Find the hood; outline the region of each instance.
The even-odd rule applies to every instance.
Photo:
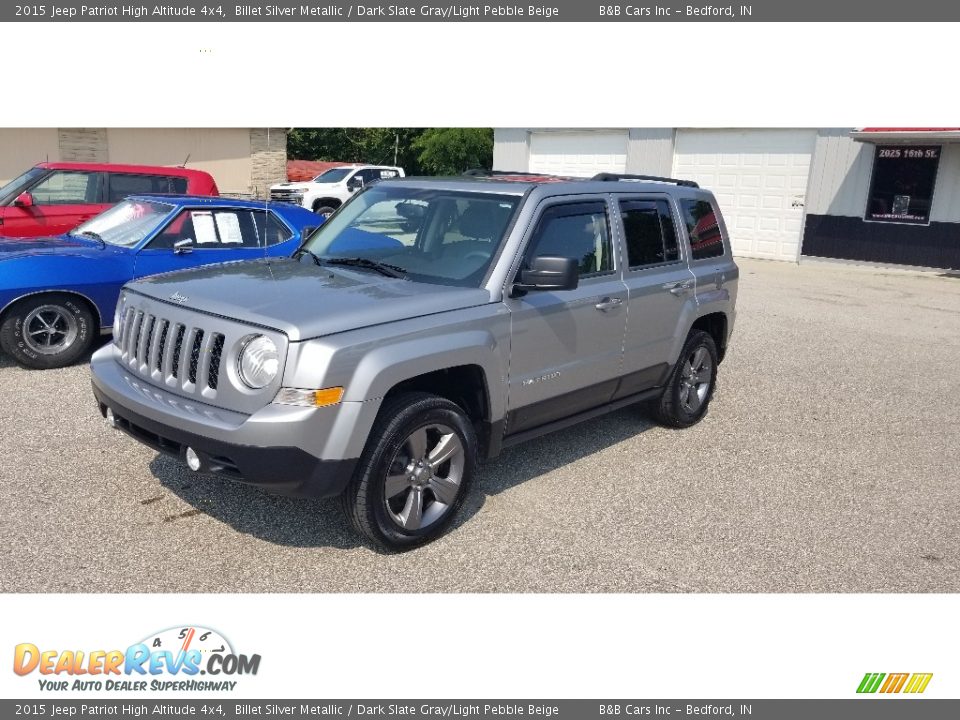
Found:
[[[283,189],[284,190],[305,190],[315,184],[308,182],[285,182],[283,183],[279,183],[271,186],[271,190]]]
[[[178,306],[283,331],[293,342],[395,321],[490,303],[490,293],[484,289],[452,287],[391,278],[362,269],[319,267],[308,261],[275,258],[217,265],[188,271],[163,274],[132,283],[127,287],[136,292],[169,303],[172,295],[177,295]]]
[[[16,238],[0,237],[0,261],[16,258],[31,256],[51,255],[64,256],[80,256],[96,254],[102,251],[103,247],[99,242],[93,240],[65,235],[60,236],[32,238]]]
[[[271,186],[271,190],[297,190],[306,192],[320,188],[331,188],[344,185],[342,182],[330,183],[322,183],[310,181],[302,182],[290,182],[282,183]]]

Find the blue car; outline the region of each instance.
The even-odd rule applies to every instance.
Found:
[[[23,367],[41,369],[61,367],[76,361],[88,350],[98,335],[109,334],[119,291],[127,281],[150,275],[215,263],[289,255],[298,248],[304,236],[324,221],[317,215],[294,205],[208,197],[135,195],[62,236],[43,238],[0,238],[0,348]]]

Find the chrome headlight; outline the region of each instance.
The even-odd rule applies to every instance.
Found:
[[[279,369],[279,357],[277,348],[274,342],[264,335],[256,335],[247,340],[240,352],[238,360],[238,374],[243,383],[252,389],[262,389],[271,383],[277,376]]]

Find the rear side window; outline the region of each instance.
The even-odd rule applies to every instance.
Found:
[[[580,278],[614,270],[608,220],[605,202],[584,202],[551,206],[541,217],[526,255],[527,262],[538,256],[551,256],[572,258],[578,261]]]
[[[668,203],[663,200],[625,200],[620,205],[626,242],[629,268],[636,269],[679,261],[679,252],[673,220]]]
[[[680,201],[690,241],[692,259],[697,260],[720,256],[724,254],[724,247],[715,209],[709,201],[685,199]]]
[[[110,173],[108,177],[108,203],[118,203],[130,195],[139,194],[184,194],[187,190],[187,178],[157,175]]]
[[[257,230],[259,237],[263,239],[263,245],[269,247],[286,241],[292,238],[293,233],[270,212],[255,211],[253,214]]]

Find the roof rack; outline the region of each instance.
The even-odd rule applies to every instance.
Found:
[[[699,188],[699,184],[694,181],[666,177],[646,175],[623,174],[603,172],[596,175],[590,179],[594,181],[613,182],[624,180],[636,180],[669,183],[685,187]]]
[[[461,175],[469,177],[485,177],[508,176],[526,176],[549,177],[555,177],[553,174],[524,171],[490,170],[482,168],[475,168],[464,171]]]

